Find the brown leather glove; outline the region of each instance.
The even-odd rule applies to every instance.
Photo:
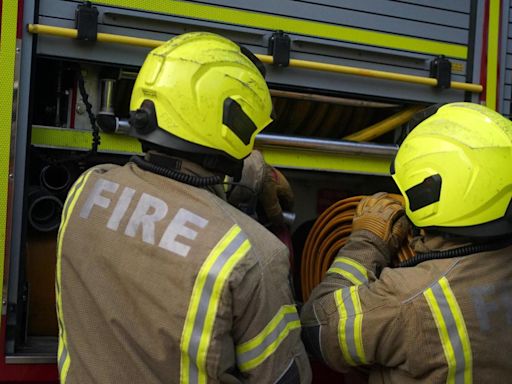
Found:
[[[352,233],[362,230],[367,230],[375,234],[386,243],[393,254],[397,252],[410,231],[410,224],[405,214],[405,210],[401,202],[387,193],[381,192],[374,195],[366,197],[359,202],[354,216]]]
[[[262,208],[268,221],[276,225],[280,225],[284,224],[283,211],[290,211],[293,209],[294,201],[294,195],[289,183],[283,174],[278,170],[267,164],[264,174],[264,178],[261,191],[259,198],[260,207]]]
[[[262,213],[260,220],[276,225],[281,225],[284,223],[283,214],[283,210],[292,210],[294,199],[292,190],[288,182],[282,173],[265,162],[261,153],[254,149],[251,154],[245,159],[240,182],[241,185],[234,187],[229,197],[228,201],[233,205],[240,207],[246,207],[251,205],[258,205],[258,211]],[[256,206],[252,207],[256,211]]]

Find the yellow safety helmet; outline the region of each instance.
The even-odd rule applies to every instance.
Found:
[[[148,55],[138,75],[132,92],[131,103],[130,134],[143,140],[170,149],[197,154],[216,155],[238,161],[246,157],[253,148],[255,136],[271,122],[272,103],[268,87],[264,78],[264,69],[255,56],[235,43],[216,34],[201,32],[194,32],[178,36],[151,51]]]
[[[416,226],[430,228],[457,235],[477,237],[500,236],[512,232],[512,122],[490,109],[477,104],[460,102],[448,104],[441,107],[432,115],[417,125],[405,139],[401,145],[391,168],[392,176],[405,198],[407,215]]]

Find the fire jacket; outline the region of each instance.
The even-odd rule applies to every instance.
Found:
[[[351,367],[367,366],[370,372],[370,383],[469,383],[510,382],[512,375],[512,363],[508,351],[512,351],[512,247],[460,257],[427,261],[410,268],[387,268],[390,259],[389,250],[380,238],[367,231],[361,231],[352,235],[345,247],[341,249],[321,284],[316,287],[303,310],[301,316],[306,347],[335,370],[346,371]],[[416,252],[424,252],[451,249],[462,245],[444,241],[441,237],[417,238],[412,245]]]
[[[141,169],[129,162],[126,166],[105,165],[92,168],[80,177],[70,191],[64,207],[58,242],[56,287],[58,317],[60,326],[58,360],[61,383],[306,383],[310,381],[309,363],[300,336],[300,323],[289,285],[288,250],[274,235],[207,189],[196,188]]]

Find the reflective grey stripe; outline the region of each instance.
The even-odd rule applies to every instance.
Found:
[[[333,268],[332,267],[341,269],[351,274],[355,277],[363,284],[369,283],[368,282],[368,278],[364,275],[357,269],[351,265],[341,260],[335,260],[331,268]]]
[[[59,358],[58,362],[58,366],[59,372],[61,372],[68,355],[67,349],[63,344],[63,349]]]
[[[208,275],[202,290],[197,313],[195,318],[190,342],[188,351],[190,356],[189,365],[189,373],[190,383],[194,384],[198,382],[198,378],[197,355],[205,321],[208,314],[208,308],[212,291],[218,275],[222,268],[233,254],[239,249],[242,244],[247,238],[243,232],[240,232],[222,252],[216,260],[208,272]]]
[[[355,336],[355,327],[356,313],[350,290],[350,288],[342,288],[342,298],[346,308],[347,316],[345,328],[345,336],[347,341],[348,351],[355,363],[360,365],[365,363],[359,357],[357,351]]]
[[[438,282],[432,287],[432,291],[436,299],[442,314],[448,333],[449,338],[454,351],[456,364],[455,377],[455,384],[464,384],[464,373],[466,366],[466,362],[464,357],[464,353],[461,340],[459,335],[454,317],[442,288]]]
[[[253,349],[248,351],[241,354],[237,354],[237,362],[239,366],[240,366],[263,354],[268,346],[269,347],[272,343],[276,342],[279,336],[287,327],[291,323],[295,321],[299,321],[299,315],[295,312],[285,314],[272,332],[267,335],[264,339],[258,346]]]

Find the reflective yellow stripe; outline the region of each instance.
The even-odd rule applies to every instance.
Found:
[[[486,105],[490,108],[496,110],[497,104],[496,98],[498,78],[498,65],[500,22],[500,12],[501,0],[490,0],[489,3],[488,37],[487,64]]]
[[[62,304],[62,243],[64,236],[71,214],[82,191],[92,171],[88,171],[80,177],[70,190],[65,205],[58,234],[57,251],[56,280],[56,302],[59,325],[59,341],[58,354],[60,382],[65,383],[70,366],[71,360],[67,340],[67,335],[64,323],[64,318]]]
[[[448,371],[446,383],[451,384],[465,384],[472,383],[472,353],[469,338],[463,317],[459,306],[446,278],[445,276],[423,293],[432,313],[438,332],[448,367]]]
[[[203,332],[203,336],[201,339],[199,350],[198,361],[200,367],[202,366],[206,371],[206,362],[207,352],[211,339],[214,322],[216,318],[218,308],[222,289],[228,279],[231,272],[240,259],[250,250],[250,244],[248,240],[245,240],[236,253],[229,260],[224,267],[216,280],[213,294],[210,300],[208,311],[208,315],[206,318],[205,326]]]
[[[50,147],[67,148],[89,150],[91,147],[91,132],[71,129],[33,126],[31,133],[31,144],[43,147]],[[101,142],[98,148],[98,152],[108,152],[119,153],[138,154],[142,153],[141,143],[136,139],[127,135],[111,134],[101,132]]]
[[[215,260],[236,236],[240,230],[238,227],[233,227],[230,231],[229,230],[213,249],[203,265],[195,282],[185,323],[181,340],[181,382],[185,383],[188,382],[189,372],[189,366],[190,362],[188,352],[188,348],[192,334],[194,321],[198,310],[200,297],[206,280],[206,274]]]
[[[366,284],[368,281],[367,272],[363,265],[360,264],[354,260],[344,257],[337,257],[328,271],[328,273],[336,273],[342,276],[355,285],[359,285]]]
[[[359,173],[375,175],[389,175],[389,169],[391,162],[391,158],[386,156],[354,156],[349,154],[337,153],[331,153],[323,151],[299,149],[300,148],[286,148],[267,146],[269,147],[259,147],[263,155],[266,162],[275,166],[283,168],[334,171],[341,171],[351,173]]]
[[[355,366],[356,364],[353,359],[348,350],[348,345],[346,335],[346,330],[347,312],[343,301],[342,294],[342,289],[335,291],[334,295],[338,310],[339,315],[338,332],[338,340],[343,357],[346,362],[350,365]]]
[[[367,277],[367,271],[365,267],[361,264],[354,260],[346,257],[339,257],[335,260],[348,264],[352,266],[360,272],[366,279]]]
[[[281,343],[289,334],[293,330],[301,327],[297,311],[294,305],[284,305],[260,333],[250,340],[237,346],[236,351],[238,367],[240,371],[245,372],[255,368],[275,352]]]
[[[456,327],[462,346],[465,364],[464,375],[464,383],[472,383],[472,352],[469,338],[462,312],[446,278],[442,278],[439,282],[447,301],[455,321]]]
[[[251,246],[245,235],[236,224],[230,229],[212,250],[199,270],[194,286],[182,334],[180,349],[181,349],[181,364],[180,379],[181,383],[206,383],[206,360],[219,304],[223,288],[236,264],[246,255]]]
[[[448,365],[448,370],[447,383],[454,383],[455,373],[455,358],[453,348],[450,341],[447,330],[446,325],[440,310],[437,302],[432,292],[432,288],[428,288],[424,293],[432,313],[438,330],[442,345],[443,349]]]
[[[245,353],[252,349],[253,349],[260,345],[265,338],[272,333],[272,332],[280,322],[284,319],[286,314],[295,314],[297,313],[296,309],[294,305],[283,305],[274,317],[265,327],[260,333],[250,340],[241,344],[236,347],[237,353]]]
[[[268,147],[258,146],[263,154],[266,162],[278,167],[299,169],[337,171],[360,173],[378,175],[388,175],[392,157],[379,156],[375,157],[371,156],[364,157],[345,154],[324,152],[317,150],[306,150],[294,148]],[[31,143],[38,146],[47,147],[90,149],[90,132],[70,129],[56,128],[45,128],[36,126],[32,128],[32,134]],[[102,140],[99,151],[122,153],[142,153],[140,144],[136,139],[123,135],[110,134],[102,133]]]
[[[343,357],[349,365],[360,365],[367,364],[366,356],[364,352],[362,334],[362,325],[363,315],[357,286],[352,286],[335,291],[334,295],[336,304],[338,309],[339,318],[338,333],[339,343]]]
[[[361,305],[359,295],[356,287],[350,287],[350,291],[352,300],[354,307],[355,312],[354,329],[354,337],[356,349],[360,364],[366,364],[366,359],[363,348],[362,337],[362,323],[363,317]]]
[[[0,37],[0,71],[1,71],[0,92],[0,197],[0,278],[3,279],[4,271],[5,242],[8,237],[6,233],[8,229],[7,222],[7,213],[10,155],[13,105],[12,107],[15,64],[17,18],[18,0],[12,0],[10,1],[3,1],[2,11],[0,15],[1,24]],[[0,303],[2,303],[2,294],[3,289],[0,286]]]
[[[60,383],[63,384],[66,382],[67,377],[69,370],[71,362],[71,359],[68,353],[67,352],[66,357],[64,363],[60,372]]]
[[[424,39],[362,29],[335,25],[321,22],[296,19],[290,17],[273,15],[250,11],[241,10],[214,5],[206,5],[194,3],[188,1],[168,0],[130,0],[128,6],[148,11],[219,22],[272,30],[282,30],[286,32],[319,37],[388,48],[425,53],[435,55],[443,54],[449,57],[467,59],[467,46],[456,44],[446,43]],[[96,3],[120,7],[124,7],[128,5],[125,0],[97,0]]]
[[[351,273],[347,271],[340,268],[335,267],[331,267],[330,269],[329,267],[328,273],[335,273],[340,275],[345,278],[350,282],[355,285],[362,285],[363,281],[360,280],[355,276]]]

